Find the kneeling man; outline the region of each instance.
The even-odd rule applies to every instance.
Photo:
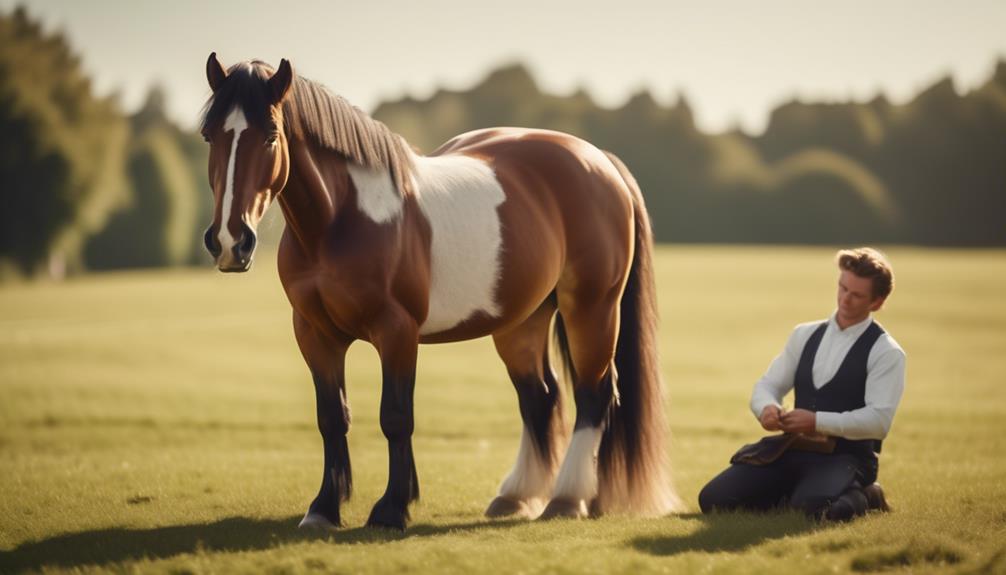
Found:
[[[796,326],[783,350],[755,386],[749,405],[765,431],[783,431],[787,436],[764,440],[758,449],[741,450],[732,461],[732,465],[707,484],[698,496],[702,511],[738,509],[766,510],[785,502],[813,517],[844,521],[874,508],[888,509],[882,492],[876,482],[881,441],[888,433],[904,388],[905,353],[893,338],[870,316],[883,305],[895,286],[892,269],[884,256],[872,248],[839,251],[837,257],[839,271],[837,309],[829,319]],[[781,400],[791,389],[795,392],[795,410],[784,411]]]

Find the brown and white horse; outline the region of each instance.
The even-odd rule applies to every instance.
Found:
[[[285,59],[276,71],[259,61],[240,63],[225,71],[213,53],[206,64],[211,91],[201,129],[210,146],[209,177],[215,197],[214,217],[204,241],[221,272],[247,271],[251,265],[256,246],[256,226],[273,200],[278,200],[287,224],[279,250],[279,275],[293,310],[294,334],[315,382],[318,425],[325,445],[322,485],[300,525],[330,527],[341,525],[340,504],[351,495],[351,470],[346,435],[350,425],[344,378],[345,352],[355,339],[375,345],[383,367],[380,424],[390,447],[387,491],[373,507],[367,525],[404,528],[419,488],[412,445],[414,388],[418,345],[491,336],[517,392],[524,427],[516,464],[485,513],[489,516],[577,517],[614,511],[653,515],[675,511],[680,503],[667,477],[662,393],[657,361],[651,230],[641,194],[633,177],[616,157],[572,136],[550,131],[509,128],[481,130],[457,136],[426,157],[413,152],[402,138],[316,83],[296,76]],[[573,386],[576,409],[575,429],[569,442],[561,416],[560,389],[549,360],[550,327],[554,316],[557,348]]]

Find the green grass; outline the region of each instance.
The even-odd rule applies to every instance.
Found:
[[[343,513],[348,527],[332,535],[300,532],[295,526],[321,481],[321,441],[315,427],[312,383],[293,340],[289,308],[268,255],[251,274],[235,276],[206,271],[152,272],[90,276],[62,283],[0,287],[0,572],[68,570],[134,572],[514,572],[832,573],[836,572],[993,573],[1006,571],[1006,251],[889,250],[899,282],[888,308],[877,315],[909,353],[907,391],[882,457],[880,478],[897,510],[844,525],[814,525],[796,514],[698,516],[696,495],[739,445],[761,435],[746,405],[751,386],[784,343],[793,324],[827,315],[834,306],[835,272],[830,248],[671,247],[658,250],[657,270],[662,314],[661,349],[668,394],[675,483],[693,512],[675,517],[641,520],[623,517],[542,523],[485,521],[481,514],[516,455],[520,426],[515,395],[488,340],[421,348],[417,387],[415,448],[423,497],[405,535],[361,527],[386,481],[386,447],[378,425],[379,371],[375,352],[362,342],[350,350],[348,378],[354,421],[350,437],[356,492]]]

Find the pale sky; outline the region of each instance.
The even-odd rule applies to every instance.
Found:
[[[504,2],[429,0],[304,1],[250,0],[218,3],[206,0],[0,0],[0,10],[7,13],[20,2],[50,30],[64,30],[101,95],[117,91],[126,110],[135,110],[155,80],[167,88],[172,118],[191,128],[209,92],[203,69],[208,53],[216,50],[224,66],[256,57],[278,66],[280,58],[289,58],[297,72],[322,83],[369,111],[381,101],[408,95],[425,99],[437,86],[464,90],[482,79],[495,66],[516,61],[525,62],[543,90],[563,95],[585,87],[602,106],[621,106],[633,92],[646,88],[663,104],[673,103],[681,92],[689,99],[700,128],[714,133],[738,125],[752,133],[761,132],[773,107],[795,97],[805,101],[865,100],[881,91],[899,103],[948,73],[961,93],[975,88],[990,76],[998,59],[1006,56],[1006,0],[947,1],[849,0],[829,3],[800,0],[605,1],[511,0]]]

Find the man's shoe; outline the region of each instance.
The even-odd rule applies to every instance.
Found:
[[[862,489],[866,496],[869,510],[878,510],[882,512],[887,512],[891,511],[891,508],[887,502],[882,488],[878,483],[874,483]]]

